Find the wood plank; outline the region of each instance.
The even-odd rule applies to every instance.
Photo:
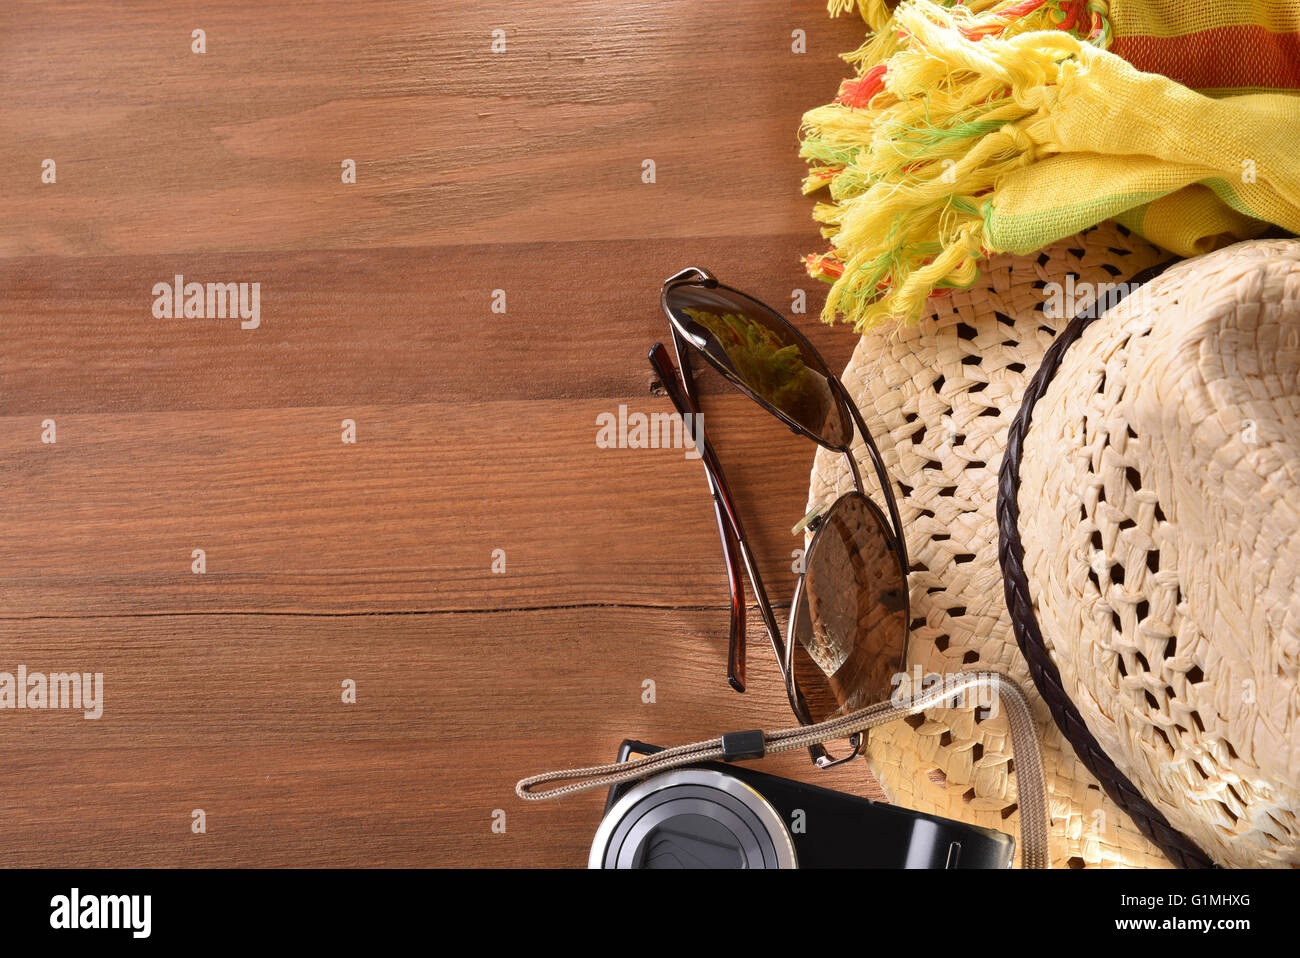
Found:
[[[0,793],[0,866],[24,866],[582,865],[600,813],[602,797],[593,793],[551,803],[523,803],[512,794],[515,780],[546,769],[609,761],[624,736],[673,745],[741,727],[794,725],[765,639],[750,629],[751,689],[741,697],[725,687],[725,643],[712,627],[713,611],[609,609],[503,613],[293,617],[246,615],[84,618],[0,623],[1,670],[103,672],[103,716],[93,721],[67,710],[7,711],[0,726],[7,781]],[[821,773],[801,753],[769,757],[764,769],[878,798],[860,766]],[[345,677],[356,682],[357,703],[343,705],[340,688]],[[491,833],[492,812],[506,810],[506,835]],[[207,834],[190,832],[193,809],[206,813]],[[656,702],[642,703],[642,682],[656,681]]]
[[[51,5],[34,0],[11,0],[0,7],[0,85],[8,94],[0,125],[0,161],[6,170],[6,216],[0,219],[0,254],[288,250],[642,237],[813,234],[797,184],[804,173],[794,145],[800,115],[826,98],[848,70],[836,57],[862,41],[860,20],[826,18],[824,6],[760,0],[741,10],[691,1],[621,4],[581,0],[563,4],[501,3],[489,13],[481,7],[402,0],[362,8],[329,0],[288,5],[235,1],[190,8],[161,0],[132,4],[129,10],[105,1]],[[40,161],[57,160],[57,186],[40,183]],[[339,166],[344,158],[357,160],[357,183],[344,186]],[[808,54],[792,53],[792,30],[806,31]],[[206,30],[207,53],[191,53],[191,32]],[[492,29],[506,30],[506,53],[491,53]],[[655,184],[642,183],[642,160],[658,164]]]
[[[0,616],[39,616],[231,611],[360,613],[536,607],[617,603],[648,606],[717,604],[727,597],[724,568],[702,466],[681,449],[601,449],[596,445],[598,414],[618,412],[609,401],[550,400],[401,407],[345,407],[217,413],[73,414],[56,418],[56,443],[44,445],[36,418],[0,418]],[[793,589],[792,552],[803,545],[789,530],[803,513],[814,444],[789,432],[739,394],[711,397],[723,455],[774,602]],[[358,444],[342,444],[340,427],[345,416],[357,421]],[[653,397],[631,408],[668,413],[668,400]],[[205,550],[206,573],[192,572],[194,549]],[[505,552],[505,575],[491,572],[496,549]]]
[[[810,240],[804,235],[608,244],[587,242],[245,255],[222,254],[76,258],[42,257],[0,260],[0,327],[6,331],[0,358],[0,414],[48,415],[84,411],[224,410],[291,406],[646,395],[653,377],[646,356],[649,347],[669,334],[658,298],[663,279],[689,265],[702,265],[785,314],[807,333],[834,369],[844,366],[856,339],[847,329],[827,329],[816,321],[826,287],[804,274],[796,256]],[[157,319],[152,313],[155,283],[172,284],[177,273],[194,282],[260,282],[261,326],[245,331],[237,319]],[[806,291],[806,314],[790,313],[796,289]],[[495,289],[505,290],[506,315],[491,312]]]

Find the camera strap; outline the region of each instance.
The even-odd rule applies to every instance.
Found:
[[[758,730],[731,733],[717,738],[671,748],[625,762],[549,772],[522,779],[514,790],[521,799],[538,801],[628,782],[670,769],[712,761],[741,761],[848,737],[932,708],[956,707],[967,693],[980,687],[995,690],[1007,714],[1017,782],[1022,868],[1050,868],[1048,849],[1048,817],[1043,761],[1036,725],[1028,699],[1019,685],[999,673],[960,673],[931,688],[908,695],[900,702],[889,700],[820,723],[768,733]],[[562,782],[567,783],[544,789],[538,786]]]

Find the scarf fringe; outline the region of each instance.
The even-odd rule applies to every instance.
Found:
[[[1106,41],[1105,3],[973,0],[948,9],[928,0],[910,0],[898,6],[885,28],[844,59],[857,65],[858,76],[843,83],[835,102],[809,111],[803,118],[801,156],[810,163],[804,193],[827,189],[832,202],[817,204],[813,214],[833,248],[804,258],[809,274],[833,283],[821,317],[828,323],[841,316],[861,331],[887,321],[915,322],[934,291],[969,286],[978,278],[978,261],[992,251],[986,223],[999,183],[1007,173],[1047,156],[1044,139],[1062,65],[1076,57],[1085,43]],[[877,0],[830,0],[832,14],[857,8],[870,25],[885,6]]]

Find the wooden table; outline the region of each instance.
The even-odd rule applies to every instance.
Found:
[[[740,697],[725,686],[726,582],[701,466],[679,449],[599,449],[595,438],[601,413],[669,411],[645,358],[667,327],[656,300],[662,279],[686,265],[702,264],[789,313],[796,288],[808,291],[808,314],[792,316],[838,369],[853,351],[853,334],[816,323],[824,288],[804,276],[797,257],[822,245],[799,187],[798,117],[831,97],[863,30],[856,18],[827,19],[823,3],[498,3],[487,15],[450,2],[5,3],[1,6],[0,219],[0,671],[103,673],[103,717],[66,709],[0,710],[0,866],[584,865],[602,796],[526,806],[511,792],[518,777],[549,768],[609,760],[625,735],[672,745],[738,728],[792,724],[766,641],[750,608],[751,691]],[[706,383],[706,415],[747,516],[773,598],[788,599],[813,450],[736,394]],[[260,283],[258,327],[231,316],[155,317],[156,283]],[[801,754],[768,760],[767,769],[870,794],[865,767],[818,774]],[[806,31],[806,54],[792,52],[794,30]]]

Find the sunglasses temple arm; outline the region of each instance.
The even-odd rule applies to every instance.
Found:
[[[716,504],[721,501],[733,535],[742,557],[758,607],[784,679],[784,663],[787,657],[779,626],[743,529],[733,498],[730,494],[721,465],[707,439],[707,433],[702,427],[700,434],[704,440],[704,463]],[[686,401],[698,416],[698,404],[694,398],[693,377],[690,362],[690,352],[674,325],[672,331],[674,350],[677,356]]]
[[[745,611],[740,563],[738,559],[730,527],[723,514],[723,508],[715,491],[714,493],[714,511],[722,545],[727,571],[731,606],[728,651],[728,682],[735,691],[743,693],[746,689],[746,658]]]
[[[748,543],[720,464],[704,429],[700,429],[702,459],[719,519],[719,529],[727,552],[728,532],[738,548],[753,590],[758,607],[780,668],[784,671],[785,647],[776,618]],[[690,375],[686,356],[679,352],[679,360],[687,370],[681,379],[660,343],[650,353],[651,362],[681,415],[701,416],[693,396],[676,387]],[[737,577],[736,587],[733,593],[733,605],[738,601],[743,610],[743,601]],[[743,645],[744,636],[740,635],[739,640]]]
[[[705,462],[705,472],[713,502],[715,516],[727,569],[731,608],[728,650],[728,684],[738,692],[744,692],[746,685],[745,611],[740,564],[734,534],[722,493],[708,464],[714,456],[701,427],[699,434],[703,441],[700,453]],[[677,368],[673,367],[661,343],[650,350],[650,362],[678,412],[683,418],[699,416],[698,408],[688,393],[680,387]]]
[[[892,483],[880,453],[857,407],[838,378],[831,377],[855,424],[857,431],[862,438],[877,475],[895,537],[895,546],[901,560],[905,575],[910,570],[910,561],[908,556],[903,528]],[[845,449],[859,492],[864,492],[854,458],[849,450]]]

